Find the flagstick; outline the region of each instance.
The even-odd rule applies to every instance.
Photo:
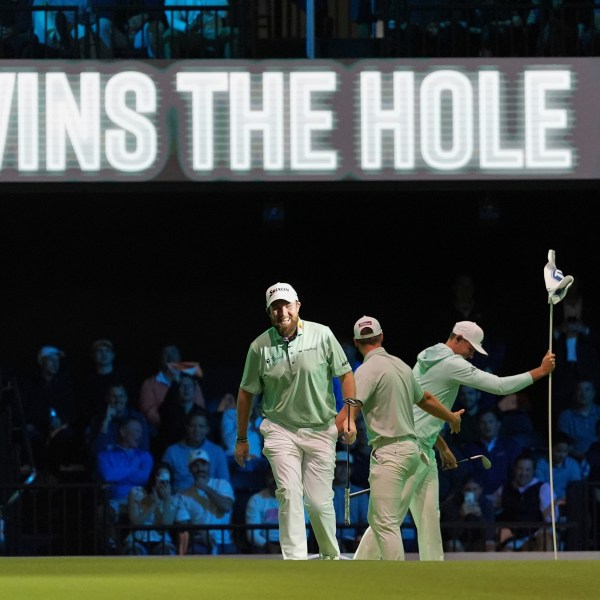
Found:
[[[564,276],[562,272],[556,268],[555,259],[555,251],[551,249],[548,252],[548,261],[544,269],[544,278],[548,294],[548,302],[550,306],[549,321],[549,351],[552,352],[553,336],[553,306],[562,300],[565,296],[569,288],[573,283],[575,279],[571,276]],[[549,477],[551,500],[551,514],[553,538],[554,556],[557,560],[556,521],[554,495],[552,449],[552,371],[548,376],[548,446]]]
[[[548,376],[548,412],[549,464],[550,492],[551,506],[551,516],[553,541],[554,559],[558,559],[557,551],[556,528],[553,477],[552,444],[552,371]],[[550,309],[549,316],[549,351],[552,352],[553,338],[553,310],[554,304],[549,300]]]

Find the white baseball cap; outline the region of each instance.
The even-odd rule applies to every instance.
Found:
[[[359,319],[357,321],[354,326],[354,339],[367,339],[373,337],[382,333],[381,325],[377,319],[365,315]]]
[[[474,347],[477,352],[487,356],[488,354],[481,345],[484,338],[483,330],[475,322],[467,321],[463,321],[455,323],[453,330],[454,334],[460,335],[470,343]]]
[[[210,464],[210,457],[208,453],[204,450],[200,448],[200,449],[191,450],[188,461],[188,465],[190,465],[194,462],[198,460],[202,460]]]
[[[269,287],[266,292],[266,303],[267,309],[275,300],[284,300],[288,302],[293,302],[298,300],[298,296],[295,290],[290,284],[278,282]]]

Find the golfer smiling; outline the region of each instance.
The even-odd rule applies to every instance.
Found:
[[[333,483],[336,455],[335,448],[339,432],[336,426],[336,408],[332,379],[339,376],[344,398],[353,398],[355,394],[354,376],[346,355],[329,327],[299,318],[300,303],[294,289],[288,283],[276,283],[266,291],[266,304],[272,327],[253,340],[248,351],[237,401],[237,440],[234,452],[236,461],[241,467],[249,457],[247,430],[252,399],[255,394],[263,394],[261,406],[264,419],[260,426],[264,441],[263,453],[270,462],[276,483],[281,547],[284,559],[307,559],[307,541],[304,511],[305,506],[323,559],[339,559],[340,551],[336,536],[336,519],[333,502]],[[352,418],[346,424],[341,440],[351,443],[356,439],[356,426]]]
[[[555,367],[555,355],[548,350],[539,366],[527,372],[511,376],[501,377],[476,368],[470,362],[476,351],[487,355],[482,345],[484,332],[475,322],[462,321],[455,324],[447,341],[427,348],[419,354],[413,372],[421,387],[436,396],[445,407],[452,408],[461,385],[467,386],[497,395],[505,395],[519,391],[551,373]],[[439,495],[439,481],[434,446],[438,448],[443,468],[456,468],[456,459],[439,433],[444,422],[414,406],[414,423],[420,447],[428,456],[430,464],[420,463],[416,472],[404,488],[403,500],[408,500],[410,511],[417,529],[420,560],[444,560],[440,524]],[[380,559],[381,555],[372,531],[367,529],[355,554],[354,559]]]

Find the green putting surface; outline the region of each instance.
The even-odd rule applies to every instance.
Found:
[[[402,562],[336,561],[291,561],[220,557],[49,557],[35,558],[0,558],[0,596],[1,600],[28,599],[36,600],[89,599],[116,600],[120,599],[211,600],[317,600],[354,599],[461,600],[469,599],[486,600],[557,600],[588,600],[598,597],[600,586],[600,560],[486,560],[431,562],[407,561]]]

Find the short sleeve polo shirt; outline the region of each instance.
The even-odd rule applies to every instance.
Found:
[[[299,320],[297,336],[290,342],[285,341],[273,326],[252,342],[248,351],[240,387],[252,394],[262,394],[262,411],[264,417],[291,430],[306,428],[324,429],[332,425],[337,414],[332,379],[352,370],[344,351],[329,327],[314,322]]]

